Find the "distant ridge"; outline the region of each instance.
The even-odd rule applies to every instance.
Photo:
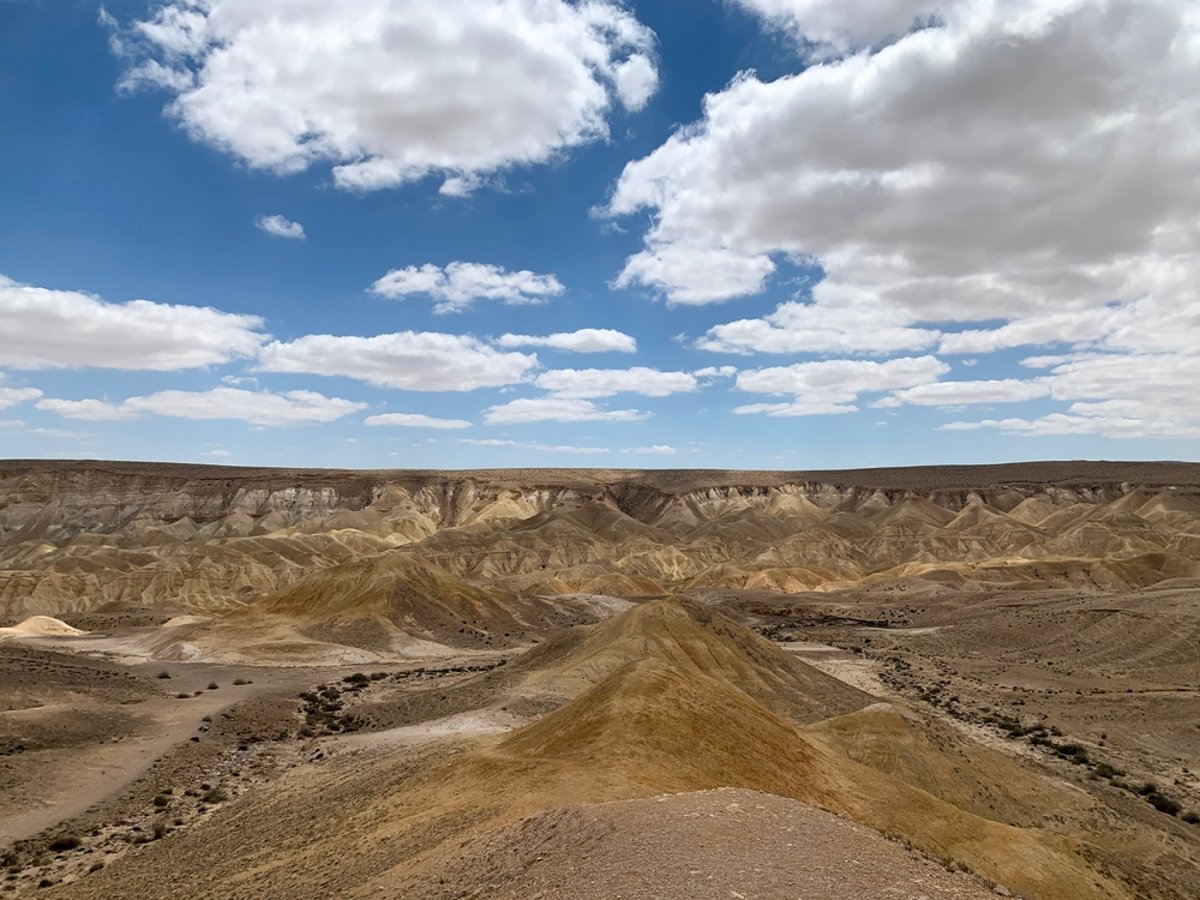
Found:
[[[413,484],[462,479],[486,481],[497,485],[540,484],[567,487],[636,484],[669,493],[721,486],[770,487],[784,484],[815,483],[883,490],[950,490],[994,487],[998,485],[1071,485],[1132,483],[1147,486],[1200,486],[1200,462],[1071,460],[983,464],[812,470],[780,470],[533,468],[442,470],[414,469],[343,469],[233,466],[202,464],[125,461],[0,459],[0,478],[43,473],[50,475],[100,475],[159,478],[168,481],[216,481],[272,487],[290,483],[308,486],[359,481],[365,485],[383,482]]]

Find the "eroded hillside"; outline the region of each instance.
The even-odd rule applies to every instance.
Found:
[[[522,470],[450,472],[273,470],[155,464],[149,463],[5,462],[0,471],[0,619],[138,607],[215,611],[247,606],[295,585],[317,572],[382,554],[412,554],[441,577],[527,596],[585,593],[632,597],[713,588],[780,590],[881,589],[912,581],[961,589],[972,585],[1120,590],[1200,574],[1200,465],[1176,463],[1053,463],[825,472]]]

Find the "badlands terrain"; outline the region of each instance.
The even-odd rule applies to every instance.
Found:
[[[279,470],[136,463],[2,461],[0,474],[0,894],[76,898],[953,898],[1200,898],[1200,464],[1068,462],[827,472],[524,470],[448,472]]]

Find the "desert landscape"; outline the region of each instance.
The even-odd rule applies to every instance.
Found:
[[[974,467],[810,472],[518,470],[455,472],[273,470],[149,464],[11,461],[0,465],[0,823],[4,894],[74,897],[660,897],[1193,898],[1200,886],[1200,465],[1067,462]]]

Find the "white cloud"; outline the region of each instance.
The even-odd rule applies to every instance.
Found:
[[[699,378],[733,377],[737,374],[738,370],[735,366],[728,365],[722,366],[714,366],[706,367],[696,370],[692,374]]]
[[[663,292],[671,305],[705,305],[759,292],[776,267],[767,253],[740,253],[724,246],[690,244],[684,241],[674,242],[651,240],[647,249],[631,256],[612,284],[615,289],[627,288],[640,283]],[[634,206],[624,211],[633,212]]]
[[[392,426],[443,429],[461,429],[471,427],[472,423],[468,420],[439,418],[423,414],[403,413],[390,413],[370,416],[363,421],[365,425],[374,427],[379,426]]]
[[[547,371],[535,379],[536,386],[564,398],[596,398],[609,397],[619,393],[634,393],[651,397],[664,397],[672,394],[694,392],[699,386],[696,377],[689,373],[677,371],[662,371],[646,367],[634,367],[626,369],[564,369]]]
[[[1068,403],[1066,412],[1057,412],[1035,419],[1012,418],[954,422],[942,427],[951,430],[972,430],[988,428],[1032,436],[1067,434],[1089,434],[1118,438],[1149,437],[1169,438],[1200,437],[1200,397],[1194,387],[1200,380],[1200,357],[1193,353],[1086,353],[1055,357],[1032,358],[1025,361],[1032,368],[1048,368],[1050,372],[1036,380],[1048,387],[1052,399]]]
[[[18,283],[0,274],[0,364],[22,369],[97,367],[136,370],[173,371],[225,363],[235,359],[254,356],[267,336],[261,333],[262,319],[256,316],[226,313],[212,308],[164,304],[143,299],[113,304],[93,295],[75,291],[49,289]]]
[[[272,342],[264,347],[256,369],[265,372],[315,374],[355,378],[378,386],[420,391],[462,391],[517,383],[538,364],[536,356],[497,350],[468,335],[406,331],[369,337],[310,335],[288,342]]]
[[[121,87],[155,86],[174,94],[165,111],[193,137],[254,166],[285,173],[333,162],[334,181],[343,188],[365,190],[394,186],[433,174],[445,176],[448,195],[468,193],[478,177],[513,166],[545,162],[578,145],[605,138],[614,105],[637,111],[657,87],[653,33],[617,3],[569,3],[564,0],[444,0],[434,3],[357,0],[351,5],[300,0],[176,0],[158,6],[151,17],[114,34],[114,43],[128,65]]]
[[[256,227],[269,234],[279,237],[290,239],[301,240],[305,239],[305,232],[303,226],[299,223],[288,219],[280,214],[265,216],[259,216],[256,222]]]
[[[675,455],[678,451],[674,447],[667,445],[655,445],[624,449],[620,452],[625,453],[641,455]]]
[[[568,445],[552,445],[534,442],[523,442],[501,439],[460,439],[459,443],[488,448],[515,448],[543,452],[581,454],[607,454],[612,451],[608,448]]]
[[[39,401],[36,405],[41,410],[55,413],[65,417],[80,420],[105,421],[137,418],[137,411],[122,404],[96,399],[71,400],[50,398]]]
[[[135,396],[118,403],[95,400],[76,401],[49,399],[38,402],[37,407],[70,418],[90,420],[125,420],[148,414],[203,420],[224,419],[244,421],[254,425],[269,426],[330,422],[365,408],[368,404],[337,398],[327,397],[317,392],[297,390],[277,394],[266,391],[248,391],[236,388],[223,387],[201,392],[166,390],[143,396]]]
[[[528,346],[546,347],[566,351],[583,353],[606,352],[637,352],[636,340],[631,336],[620,331],[609,329],[584,328],[573,332],[563,332],[542,336],[538,336],[507,333],[498,338],[495,343],[499,346],[509,348]]]
[[[784,302],[771,313],[759,319],[744,319],[714,326],[695,345],[697,349],[746,355],[756,353],[859,353],[882,355],[925,349],[936,343],[940,334],[937,330],[913,327],[913,317],[900,310],[883,305],[872,295],[824,280],[812,289],[813,302]]]
[[[538,398],[524,398],[488,408],[485,412],[485,421],[489,424],[519,424],[548,421],[563,422],[620,422],[642,420],[649,414],[636,409],[604,410],[589,400],[549,396]]]
[[[528,270],[510,271],[496,265],[455,261],[442,268],[432,264],[393,269],[374,282],[368,290],[372,293],[392,300],[415,294],[426,294],[435,300],[434,313],[462,312],[476,299],[499,300],[510,305],[543,303],[566,290],[553,274],[537,274]]]
[[[233,456],[233,452],[223,449],[215,449],[203,452],[200,455],[218,458],[228,458]]]
[[[734,0],[740,5],[760,15],[773,24],[803,35],[806,40],[822,45],[825,52],[842,52],[854,46],[870,44],[905,33],[914,24],[957,4],[954,0],[817,0]]]
[[[791,416],[848,413],[858,411],[855,402],[860,394],[914,387],[932,382],[949,371],[949,366],[932,356],[899,358],[882,362],[862,360],[830,360],[795,364],[790,366],[743,371],[738,374],[736,384],[738,389],[752,393],[783,395],[793,395],[793,401],[781,403],[760,403],[737,407],[734,411],[740,414],[762,413],[774,416]]]
[[[817,261],[833,288],[892,312],[890,349],[913,349],[928,337],[902,332],[913,322],[970,322],[1091,309],[1200,281],[1196,211],[1200,206],[1200,149],[1194,85],[1200,80],[1200,19],[1191,0],[1014,1],[952,0],[935,4],[943,24],[908,33],[881,50],[863,50],[766,83],[750,72],[705,99],[702,120],[681,129],[650,155],[625,166],[607,211],[616,217],[647,209],[652,215],[644,250],[630,258],[617,284],[639,282],[660,290],[676,302],[715,301],[756,291],[779,257]],[[788,19],[810,39],[869,42],[903,28],[926,4],[887,0],[883,4],[753,0],[747,4]],[[709,277],[707,258],[740,275]],[[765,329],[766,336],[785,347],[789,337]],[[817,305],[840,310],[847,301]]]
[[[893,407],[903,405],[936,406],[957,406],[979,404],[1022,402],[1049,396],[1051,392],[1050,384],[1042,380],[996,379],[989,380],[935,382],[901,390],[873,404],[874,407]]]
[[[37,399],[42,396],[42,391],[35,388],[13,388],[0,385],[0,411],[19,404]],[[0,380],[4,379],[4,375],[0,372]]]

